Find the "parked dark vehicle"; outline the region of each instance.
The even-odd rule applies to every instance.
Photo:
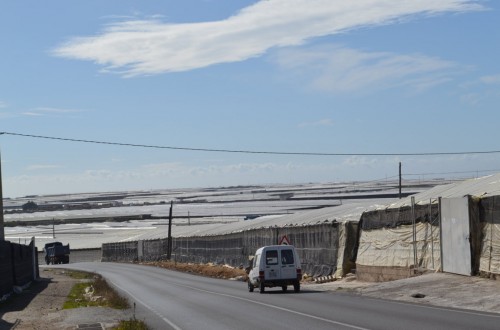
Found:
[[[60,242],[53,242],[51,243],[46,243],[44,247],[45,255],[45,260],[47,265],[52,264],[69,264],[70,244],[64,245]]]

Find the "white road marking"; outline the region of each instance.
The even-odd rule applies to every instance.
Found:
[[[272,308],[294,314],[310,318],[329,323],[343,326],[348,327],[353,329],[364,330],[369,330],[371,329],[361,327],[346,323],[331,320],[316,316],[292,310],[274,305],[269,304],[256,301],[249,299],[231,295],[206,290],[186,285],[177,284],[177,285],[191,289],[211,294],[227,297],[240,300],[267,307]]]
[[[138,299],[130,292],[122,287],[111,281],[112,284],[128,294],[129,294],[130,297],[134,297],[134,301],[135,300],[157,315],[159,317],[173,328],[173,329],[178,330],[182,330],[182,328],[181,328],[165,317],[155,310],[155,309],[148,305],[144,302]]]

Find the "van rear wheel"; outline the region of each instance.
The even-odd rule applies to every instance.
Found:
[[[287,286],[285,285],[282,286],[282,291],[285,292],[287,292]]]
[[[264,283],[260,283],[260,292],[261,294],[265,292],[265,287]]]
[[[252,285],[250,281],[248,281],[248,288],[249,292],[253,292],[254,290],[254,286]]]
[[[293,286],[294,286],[294,292],[298,293],[299,291],[300,293],[300,282],[295,282]]]

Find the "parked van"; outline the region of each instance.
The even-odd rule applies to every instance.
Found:
[[[290,245],[275,245],[262,247],[257,250],[253,259],[252,267],[249,272],[248,285],[249,292],[252,292],[256,286],[260,289],[260,293],[264,293],[266,287],[281,287],[285,293],[288,285],[293,285],[295,293],[300,291],[300,281],[302,277],[301,264],[298,256],[294,247]]]

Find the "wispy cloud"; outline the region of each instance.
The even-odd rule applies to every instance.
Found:
[[[3,119],[14,117],[14,116],[11,112],[5,112],[9,110],[4,110],[2,109],[7,109],[8,107],[7,103],[3,101],[0,101],[0,118],[4,118]]]
[[[26,170],[31,171],[35,171],[51,169],[56,169],[61,168],[63,167],[58,165],[38,164],[34,164],[36,165],[31,165],[26,168]]]
[[[396,86],[406,86],[418,92],[449,81],[451,76],[460,70],[458,64],[440,59],[417,54],[408,55],[383,52],[365,52],[349,48],[331,45],[327,46],[312,47],[308,49],[288,49],[278,52],[272,59],[286,70],[287,74],[306,76],[310,81],[311,86],[316,89],[334,92],[347,92],[370,88],[377,89],[389,88]]]
[[[221,63],[237,62],[261,55],[272,48],[301,45],[312,38],[331,35],[362,27],[396,23],[420,15],[430,15],[449,12],[464,12],[484,9],[479,0],[401,0],[397,1],[381,0],[338,1],[328,0],[274,0],[272,1],[261,1],[243,9],[227,19],[218,21],[184,24],[165,23],[159,20],[129,20],[110,24],[97,36],[81,37],[73,38],[53,50],[54,55],[67,58],[92,61],[103,66],[105,71],[117,72],[127,76],[146,75],[191,70]]]
[[[59,117],[65,115],[78,113],[83,112],[83,110],[71,109],[56,108],[48,107],[38,107],[22,113],[23,114],[21,115],[38,117],[45,116]]]
[[[333,120],[331,119],[326,118],[317,121],[311,122],[305,122],[301,123],[298,125],[300,128],[309,127],[325,127],[333,126]]]
[[[462,90],[460,95],[460,99],[462,102],[471,106],[477,106],[493,98],[497,99],[500,95],[500,93],[498,89],[498,85],[500,85],[500,74],[491,74],[493,75],[488,75],[477,77],[474,79],[461,84]]]
[[[496,74],[498,75],[494,75],[484,76],[480,78],[480,82],[481,82],[484,84],[500,84],[500,74]]]

